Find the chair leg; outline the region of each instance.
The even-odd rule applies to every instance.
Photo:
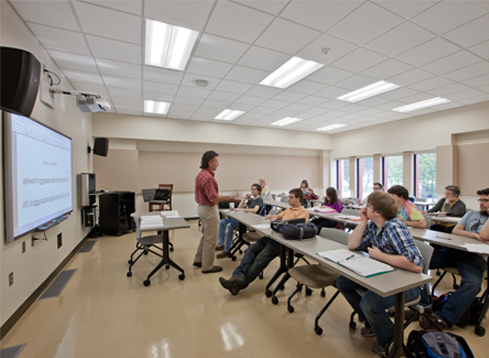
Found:
[[[294,307],[290,304],[291,300],[297,292],[299,292],[302,288],[303,284],[298,283],[298,284],[294,292],[288,297],[287,302],[287,310],[291,313],[295,312],[294,311]]]
[[[436,288],[441,281],[445,276],[447,272],[448,271],[444,271],[437,280],[433,286],[432,285],[431,295],[434,296],[434,293]]]
[[[318,325],[318,321],[336,298],[339,294],[340,293],[338,289],[333,296],[318,314],[316,317],[315,322],[315,332],[317,335],[321,335],[322,333],[322,328]]]

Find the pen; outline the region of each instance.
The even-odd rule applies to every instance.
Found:
[[[354,258],[355,255],[352,255],[346,258],[346,260],[348,260],[352,258]]]
[[[451,238],[440,236],[436,236],[436,238],[438,238],[448,240],[453,240]]]

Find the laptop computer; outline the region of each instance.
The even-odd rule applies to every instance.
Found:
[[[144,202],[147,202],[154,201],[154,197],[157,189],[142,189],[142,193]]]

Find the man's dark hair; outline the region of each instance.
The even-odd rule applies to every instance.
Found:
[[[385,220],[389,220],[394,219],[397,215],[398,210],[396,202],[394,198],[390,195],[384,192],[376,191],[378,192],[372,192],[368,197],[368,204],[372,206],[374,211],[378,212]]]
[[[461,192],[460,188],[458,186],[452,185],[448,185],[450,186],[445,187],[445,190],[449,190],[450,191],[458,198]]]
[[[378,186],[382,189],[383,189],[383,185],[381,183],[377,182],[375,183],[373,183],[373,185],[377,185]]]
[[[485,188],[487,189],[482,189],[477,191],[476,194],[479,195],[489,195],[489,188]]]
[[[388,193],[397,195],[397,196],[405,199],[406,200],[410,199],[409,198],[409,194],[408,190],[404,187],[400,185],[395,185],[388,189]]]
[[[252,187],[255,187],[260,195],[262,190],[262,189],[261,185],[255,183],[255,184],[252,185]]]
[[[201,162],[200,168],[203,169],[208,168],[209,164],[210,161],[216,157],[217,157],[220,155],[214,151],[208,151],[204,153],[202,157]]]
[[[294,188],[289,191],[289,194],[294,194],[295,198],[300,198],[301,203],[302,202],[304,198],[304,194],[302,190],[299,188]]]

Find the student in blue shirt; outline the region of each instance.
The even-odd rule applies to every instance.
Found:
[[[406,226],[396,218],[398,210],[396,201],[392,196],[384,192],[379,191],[369,194],[367,205],[360,210],[361,222],[349,237],[348,249],[352,250],[367,251],[371,258],[410,271],[418,273],[422,272],[423,258],[412,236]],[[363,287],[341,275],[336,281],[336,286],[353,308],[365,322],[365,326],[361,330],[361,334],[368,337],[376,336],[376,340],[373,344],[372,350],[379,355],[385,354],[385,348],[387,344],[394,336],[394,325],[386,310],[395,305],[395,296],[383,297],[369,290],[362,296],[355,290]],[[420,295],[420,288],[416,287],[405,292],[405,301],[411,301]]]

